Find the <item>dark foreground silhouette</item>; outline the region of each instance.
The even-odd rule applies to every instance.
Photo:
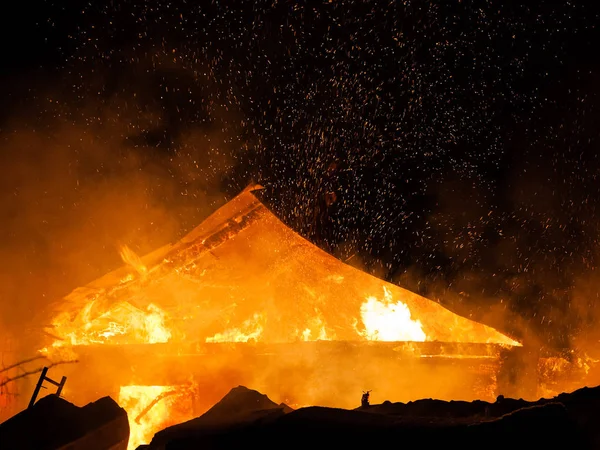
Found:
[[[172,450],[253,448],[268,449],[297,448],[324,449],[338,448],[347,449],[367,447],[371,449],[406,448],[413,445],[419,448],[502,449],[600,449],[600,387],[584,389],[535,402],[501,398],[493,403],[478,401],[473,402],[421,400],[405,404],[388,402],[348,410],[320,407],[310,407],[293,410],[285,404],[277,404],[261,393],[240,386],[233,389],[220,401],[200,417],[158,432],[150,444],[139,448],[149,450]],[[40,399],[33,408],[23,411],[0,425],[0,449],[73,450],[125,450],[129,433],[126,413],[108,396],[81,408],[53,395]]]
[[[126,450],[129,437],[129,427],[127,413],[113,400],[109,397],[102,398],[83,407],[78,407],[55,395],[49,395],[41,399],[32,407],[23,411],[4,422],[0,424],[0,450]]]
[[[391,402],[348,410],[319,407],[302,408],[294,411],[285,405],[278,405],[259,392],[241,386],[231,390],[221,401],[199,418],[166,429],[156,434],[150,445],[139,447],[149,450],[177,450],[249,448],[273,449],[290,448],[356,448],[367,447],[372,449],[405,448],[409,445],[417,445],[421,448],[499,449],[568,448],[600,448],[600,429],[597,425],[600,414],[600,388],[586,388],[551,399],[545,399],[535,402],[500,398],[495,403],[425,400],[404,404]]]

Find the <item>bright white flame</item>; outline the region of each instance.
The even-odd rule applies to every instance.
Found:
[[[174,404],[179,398],[169,394],[175,391],[176,387],[172,386],[121,386],[118,401],[119,405],[127,411],[130,428],[130,434],[128,450],[134,450],[140,445],[149,443],[156,432],[160,430],[165,421],[167,421],[172,414],[172,409]],[[165,398],[161,398],[164,394]]]
[[[422,342],[426,340],[426,336],[422,329],[422,325],[420,321],[411,319],[411,312],[407,305],[399,301],[393,303],[392,293],[384,286],[384,298],[381,300],[374,296],[369,296],[365,302],[361,305],[361,316],[364,327],[364,331],[358,331],[360,335],[369,340],[382,341],[413,341]]]

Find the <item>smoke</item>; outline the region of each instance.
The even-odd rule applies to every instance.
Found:
[[[239,185],[231,181],[235,160],[244,149],[236,143],[236,136],[229,125],[235,122],[235,113],[216,105],[204,114],[206,120],[175,124],[162,96],[151,87],[162,83],[163,92],[171,87],[164,80],[170,77],[176,91],[185,87],[186,82],[203,89],[192,98],[202,101],[213,87],[180,64],[158,64],[153,72],[145,72],[145,62],[122,67],[118,77],[112,69],[98,76],[83,65],[77,75],[91,81],[84,91],[74,91],[72,86],[62,87],[57,83],[37,85],[31,80],[30,90],[34,92],[23,99],[19,108],[3,122],[0,132],[0,204],[3,214],[0,224],[0,233],[3,237],[0,252],[0,327],[15,334],[23,333],[23,326],[37,328],[48,318],[48,307],[75,287],[91,281],[121,265],[119,246],[126,245],[142,255],[176,239],[194,226],[226,200],[229,190],[237,191],[245,182],[244,176],[238,177]],[[72,75],[65,71],[63,82],[72,82]],[[136,73],[136,83],[132,85],[130,77]]]
[[[585,154],[595,152],[593,141],[587,142],[576,159],[568,153],[559,153],[557,141],[569,142],[572,136],[560,136],[539,144],[525,143],[520,160],[511,163],[511,171],[497,178],[493,176],[482,181],[475,179],[448,179],[437,184],[433,190],[435,198],[427,212],[426,227],[422,228],[422,246],[415,254],[414,263],[389,275],[394,281],[429,297],[438,299],[451,309],[494,326],[526,341],[529,345],[565,349],[581,349],[582,333],[589,336],[589,328],[597,314],[595,272],[598,262],[597,217],[594,194],[597,189],[581,171],[594,170],[596,163]],[[548,149],[544,155],[537,146]]]
[[[314,405],[347,408],[354,408],[359,403],[361,391],[372,389],[374,402],[379,403],[389,399],[406,402],[420,398],[457,399],[479,399],[492,400],[496,395],[495,375],[489,361],[478,364],[473,362],[444,364],[434,358],[421,357],[419,350],[409,346],[352,346],[348,343],[322,342],[316,343],[289,343],[282,346],[268,347],[256,346],[250,343],[236,344],[231,343],[210,349],[211,354],[204,354],[200,358],[190,355],[173,356],[181,350],[177,347],[156,348],[153,359],[145,353],[129,352],[126,347],[89,350],[80,347],[81,359],[86,361],[87,379],[76,376],[77,366],[66,367],[62,370],[71,381],[65,389],[65,397],[79,405],[95,399],[99,390],[117,398],[119,386],[155,386],[188,385],[193,379],[200,390],[199,406],[207,409],[221,398],[233,387],[241,384],[269,394],[274,401],[287,403],[295,407]],[[101,376],[107,367],[113,368],[109,377]],[[91,378],[100,380],[92,386],[87,382]]]
[[[576,280],[570,300],[570,306],[569,310],[572,321],[576,326],[573,341],[574,347],[594,358],[598,358],[597,345],[600,340],[600,336],[597,327],[598,320],[600,320],[600,309],[598,300],[600,289],[600,276],[594,271],[581,276]]]

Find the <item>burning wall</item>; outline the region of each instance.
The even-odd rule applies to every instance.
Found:
[[[207,407],[235,384],[249,385],[291,403],[317,403],[348,407],[353,405],[360,389],[373,389],[396,400],[410,400],[420,397],[462,398],[493,397],[499,351],[521,345],[494,329],[455,314],[436,303],[346,265],[302,238],[277,219],[253,194],[250,187],[221,208],[180,241],[140,258],[124,247],[122,256],[127,265],[74,292],[55,304],[45,355],[75,351],[81,363],[69,369],[74,375],[64,395],[112,395],[128,405],[132,427],[138,443],[147,438],[138,428],[183,393],[197,392],[199,399],[180,418]],[[156,419],[145,428],[158,427]],[[136,404],[132,392],[140,393]]]

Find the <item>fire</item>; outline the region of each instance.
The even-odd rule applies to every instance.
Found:
[[[394,302],[392,297],[392,293],[384,286],[384,292],[383,301],[374,296],[369,296],[365,302],[361,305],[361,315],[364,326],[364,331],[357,330],[360,335],[368,340],[385,341],[407,341],[422,342],[428,339],[422,328],[421,321],[411,319],[411,312],[407,305],[400,301]]]
[[[192,418],[174,410],[186,397],[179,385],[188,375],[212,389],[230,388],[232,383],[256,383],[269,392],[283,389],[281,380],[294,378],[285,389],[297,402],[338,402],[340,397],[335,389],[327,389],[327,383],[353,384],[358,374],[365,379],[378,379],[393,392],[395,380],[370,374],[371,366],[354,371],[354,350],[363,348],[355,341],[385,341],[495,344],[512,346],[520,344],[492,328],[453,313],[438,303],[369,275],[334,258],[289,229],[247,189],[212,215],[178,242],[166,245],[141,258],[125,245],[119,251],[125,265],[84,287],[75,290],[57,304],[48,334],[52,341],[44,344],[45,354],[70,351],[86,353],[86,369],[104,373],[113,350],[119,358],[106,382],[112,389],[120,389],[118,402],[128,411],[132,430],[130,448],[149,441],[155,432],[167,425],[166,421],[180,421]],[[215,346],[210,344],[224,342],[243,343],[258,342],[257,348],[290,342],[297,353],[272,360],[272,351],[261,351],[259,359],[246,355],[241,346]],[[314,363],[322,357],[321,348],[338,361],[327,368],[328,382],[321,378],[316,388],[308,380],[322,368]],[[432,393],[429,387],[435,380],[429,368],[415,377],[414,392]],[[298,341],[343,341],[351,345],[339,347],[335,344],[297,345]],[[104,349],[83,349],[72,346],[106,344]],[[444,378],[442,394],[455,396]],[[142,349],[130,344],[169,344]],[[461,374],[454,383],[462,387],[465,379]],[[145,353],[157,359],[140,358],[138,352]],[[381,367],[388,367],[388,359],[380,359]],[[412,391],[403,386],[401,394]],[[421,375],[433,377],[424,382]]]
[[[170,425],[191,419],[193,415],[191,404],[185,402],[186,397],[189,398],[191,391],[190,387],[174,386],[141,386],[132,385],[120,387],[118,402],[127,412],[130,428],[130,434],[128,450],[136,449],[139,445],[149,443],[156,432]]]
[[[138,274],[142,275],[146,275],[148,272],[146,265],[142,262],[141,258],[127,246],[122,246],[120,250],[120,254],[122,259],[127,265],[135,270]]]
[[[165,324],[166,318],[166,313],[156,305],[150,304],[146,307],[146,311],[138,308],[127,302],[119,302],[106,311],[94,317],[93,312],[96,301],[90,301],[74,319],[66,312],[57,316],[52,323],[55,335],[61,339],[54,341],[53,346],[103,344],[108,342],[125,344],[132,343],[161,343],[168,342],[172,334]]]
[[[206,338],[206,342],[210,343],[229,342],[240,342],[257,341],[262,333],[263,329],[261,322],[263,319],[263,315],[259,314],[254,314],[253,318],[244,321],[240,328],[232,328],[220,333],[218,333],[211,337]]]
[[[319,249],[289,229],[262,204],[248,189],[217,211],[178,242],[161,248],[141,258],[128,247],[121,247],[121,257],[126,265],[69,295],[55,320],[51,334],[60,338],[63,345],[110,343],[116,345],[182,341],[188,339],[209,343],[226,342],[244,342],[281,343],[297,341],[335,340],[424,341],[483,343],[510,345],[521,345],[491,328],[455,314],[435,302],[371,276],[345,264]],[[383,299],[372,296],[383,289]]]
[[[301,333],[301,339],[306,342],[311,341],[327,341],[335,339],[335,335],[328,331],[325,324],[323,319],[318,309],[315,309],[316,316],[308,321],[308,325]]]

